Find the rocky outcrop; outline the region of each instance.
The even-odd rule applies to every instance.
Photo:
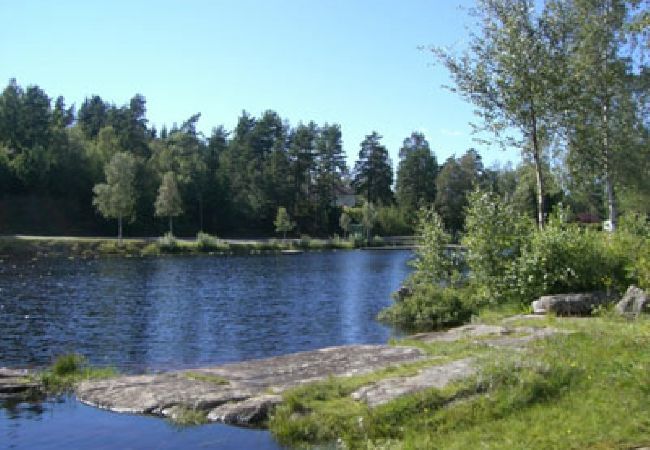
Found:
[[[615,309],[619,314],[631,317],[636,317],[643,312],[648,312],[650,309],[650,303],[648,300],[648,295],[641,289],[635,286],[630,286],[621,300],[616,304]]]
[[[581,316],[590,315],[595,308],[611,303],[611,298],[602,292],[594,292],[590,293],[559,294],[543,296],[532,302],[532,306],[534,314],[545,314],[551,312],[560,315],[568,315]]]
[[[16,369],[0,368],[0,399],[15,398],[20,398],[31,397],[40,394],[42,386],[33,380],[29,371],[21,369]]]
[[[353,346],[332,347],[313,351],[194,370],[167,373],[155,375],[126,376],[105,380],[81,382],[75,392],[82,402],[118,412],[163,415],[177,406],[208,412],[212,420],[243,425],[263,420],[269,408],[279,400],[277,395],[290,387],[325,379],[331,376],[348,376],[365,374],[389,367],[422,360],[427,357],[419,349],[381,345],[351,345]]]
[[[474,375],[478,369],[476,361],[472,357],[450,361],[426,354],[418,348],[399,346],[373,345],[349,345],[212,367],[152,375],[124,376],[112,379],[82,382],[76,389],[77,396],[82,402],[118,412],[151,414],[174,418],[187,410],[200,411],[210,421],[246,426],[255,426],[264,422],[273,408],[282,402],[282,393],[289,388],[326,379],[331,376],[340,377],[368,374],[392,367],[424,361],[423,368],[409,376],[389,376],[361,387],[351,397],[372,407],[381,405],[402,396],[433,388],[442,388],[453,382]],[[518,350],[525,347],[531,340],[544,338],[561,331],[550,328],[472,324],[446,331],[418,334],[410,338],[427,343],[465,341],[488,346]]]
[[[282,403],[282,395],[266,394],[247,399],[243,401],[223,404],[211,410],[207,416],[208,420],[214,422],[220,422],[233,425],[244,426],[257,425],[263,422],[267,418],[270,411],[276,406]]]
[[[465,358],[445,364],[423,368],[417,375],[408,377],[399,377],[383,379],[373,384],[361,388],[351,394],[353,399],[363,401],[371,407],[382,405],[405,395],[416,393],[431,388],[443,388],[450,383],[471,376],[477,372],[472,358]]]

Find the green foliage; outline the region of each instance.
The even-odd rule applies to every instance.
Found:
[[[433,389],[409,395],[372,409],[348,397],[354,390],[386,376],[401,376],[400,372],[357,377],[335,378],[290,390],[285,395],[285,403],[277,409],[269,424],[271,431],[282,444],[298,447],[337,443],[346,448],[383,448],[400,449],[459,448],[531,449],[564,448],[634,448],[647,444],[647,419],[645,413],[650,396],[647,386],[647,366],[650,360],[646,347],[650,344],[650,321],[623,322],[619,319],[597,318],[587,321],[558,321],[554,326],[572,329],[578,332],[537,342],[530,351],[500,354],[493,350],[477,357],[480,367],[478,375],[439,390]],[[442,343],[451,346],[451,357],[462,357],[466,343]]]
[[[79,373],[84,365],[86,365],[86,359],[82,355],[74,354],[69,354],[65,355],[58,356],[53,364],[51,370],[54,375],[61,376],[67,376]]]
[[[135,186],[136,164],[136,160],[131,154],[124,152],[119,152],[114,155],[104,169],[105,171],[106,183],[98,184],[92,189],[95,195],[93,203],[104,217],[118,219],[118,238],[122,238],[122,222],[123,218],[129,218],[134,219],[136,196]]]
[[[174,406],[168,420],[174,425],[181,427],[189,427],[203,425],[209,423],[207,416],[206,411],[180,406]]]
[[[279,207],[277,211],[276,217],[273,223],[275,227],[275,231],[283,234],[283,238],[287,239],[286,238],[286,233],[290,231],[295,227],[295,223],[291,219],[285,207]]]
[[[358,193],[364,196],[368,202],[386,204],[390,204],[393,199],[393,194],[391,188],[393,181],[393,174],[391,161],[387,149],[380,142],[382,137],[376,132],[366,136],[361,145],[359,156],[354,168],[354,185]]]
[[[626,288],[630,281],[625,272],[626,259],[619,254],[611,251],[607,241],[608,237],[606,233],[584,229],[575,224],[565,224],[557,217],[549,221],[548,227],[541,232],[534,233],[523,248],[516,267],[515,284],[521,302],[527,303],[544,294],[601,291],[621,292]]]
[[[109,378],[117,375],[117,371],[112,368],[98,368],[89,366],[85,357],[77,354],[66,354],[58,357],[49,369],[39,374],[37,377],[44,386],[47,391],[55,393],[66,391],[72,389],[74,385],[83,380]]]
[[[470,271],[470,278],[477,291],[479,303],[500,303],[515,299],[516,294],[513,290],[513,279],[522,248],[535,230],[530,220],[517,212],[512,203],[501,200],[498,196],[492,193],[476,190],[470,195],[466,216],[466,231],[461,243],[467,248],[466,261]]]
[[[340,228],[344,231],[346,237],[348,235],[350,227],[352,220],[349,214],[344,211],[341,215],[339,219],[339,224]]]
[[[469,320],[478,310],[476,305],[471,304],[472,295],[465,289],[449,287],[441,287],[432,283],[422,283],[415,285],[412,289],[412,293],[402,300],[397,301],[379,313],[378,320],[397,325],[404,329],[411,331],[427,331],[462,324]]]
[[[185,377],[191,380],[200,381],[218,385],[227,385],[231,382],[224,377],[217,375],[208,373],[200,372],[185,372]]]
[[[397,171],[396,194],[397,201],[406,217],[401,219],[412,225],[416,218],[417,211],[422,207],[433,204],[436,194],[436,179],[438,172],[438,166],[436,158],[431,151],[428,142],[422,133],[413,132],[410,137],[405,139],[399,153],[400,159]]]
[[[483,166],[480,155],[475,150],[471,149],[459,158],[449,157],[442,166],[436,180],[436,193],[435,206],[442,219],[447,230],[451,233],[453,237],[457,237],[464,227],[464,218],[468,195],[479,183]]]
[[[415,258],[411,264],[415,271],[410,279],[410,283],[414,284],[447,282],[451,280],[452,273],[454,269],[453,263],[448,254],[446,246],[450,244],[451,238],[445,231],[443,226],[441,217],[435,212],[433,208],[424,208],[419,211],[417,230],[416,231],[418,242],[415,252]]]
[[[647,218],[640,214],[631,213],[622,216],[616,231],[606,242],[607,250],[616,256],[616,257],[625,261],[627,274],[631,282],[646,290],[650,289],[650,222]]]
[[[172,217],[176,217],[182,213],[182,201],[176,180],[176,175],[171,171],[165,173],[158,191],[158,195],[155,202],[155,215],[159,217],[169,217],[170,227],[169,233],[173,234],[172,223]]]
[[[158,240],[157,245],[161,252],[170,253],[175,253],[181,250],[179,243],[175,237],[169,232],[162,237]]]
[[[412,231],[411,226],[407,223],[404,211],[396,205],[391,205],[389,206],[380,206],[377,210],[377,221],[379,234],[386,236],[396,236],[409,235]]]
[[[372,229],[374,228],[377,222],[378,216],[377,210],[374,204],[370,201],[366,201],[363,205],[361,209],[361,223],[364,229],[366,237],[366,241],[370,241],[370,237]]]
[[[225,242],[216,237],[204,232],[197,233],[196,243],[198,250],[203,252],[214,251],[225,251],[229,250],[230,246]]]

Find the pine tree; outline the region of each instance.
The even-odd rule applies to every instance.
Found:
[[[355,165],[353,182],[357,190],[357,192],[365,196],[368,202],[379,203],[386,205],[392,202],[393,196],[391,188],[393,180],[393,174],[390,160],[387,149],[380,143],[381,137],[377,132],[367,135],[361,145],[358,160]]]

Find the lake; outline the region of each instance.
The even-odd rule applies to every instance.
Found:
[[[379,310],[391,303],[390,295],[410,272],[407,262],[411,257],[410,251],[319,251],[295,255],[270,255],[214,257],[206,256],[138,258],[12,260],[0,262],[0,367],[43,367],[60,354],[74,352],[84,354],[93,365],[112,366],[125,373],[144,373],[212,365],[351,343],[384,343],[396,332],[374,320]],[[67,396],[35,404],[24,403],[0,409],[0,447],[64,449],[75,448],[238,448],[279,449],[268,432],[215,425],[180,429],[158,418],[116,414],[88,407]]]

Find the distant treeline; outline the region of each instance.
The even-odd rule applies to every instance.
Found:
[[[97,96],[85,99],[78,109],[67,105],[63,97],[51,98],[36,84],[24,88],[11,79],[0,97],[0,234],[13,233],[103,235],[115,234],[115,223],[102,217],[93,204],[93,187],[106,182],[105,168],[116,154],[128,153],[135,161],[134,194],[136,207],[124,221],[126,236],[158,235],[167,229],[167,221],[155,214],[155,204],[165,174],[172,173],[180,194],[182,213],[173,219],[176,235],[193,236],[200,230],[221,236],[273,235],[277,208],[284,207],[295,224],[294,235],[330,236],[343,233],[339,225],[344,203],[356,195],[359,202],[372,202],[377,208],[377,221],[372,234],[410,234],[419,207],[434,204],[449,230],[456,234],[463,226],[467,194],[476,184],[515,199],[522,210],[536,214],[534,171],[526,160],[518,168],[485,168],[478,153],[471,149],[458,158],[452,156],[440,165],[423,134],[414,131],[400,148],[395,180],[393,164],[378,132],[372,132],[362,141],[354,168],[347,167],[339,124],[298,123],[294,126],[270,109],[257,118],[243,111],[233,131],[217,125],[208,137],[197,131],[198,113],[178,125],[158,130],[147,123],[145,98],[139,94],[120,107]],[[596,178],[576,183],[568,174],[545,163],[549,181],[545,188],[548,207],[559,201],[572,204],[574,211],[599,219],[603,212],[602,190]]]

